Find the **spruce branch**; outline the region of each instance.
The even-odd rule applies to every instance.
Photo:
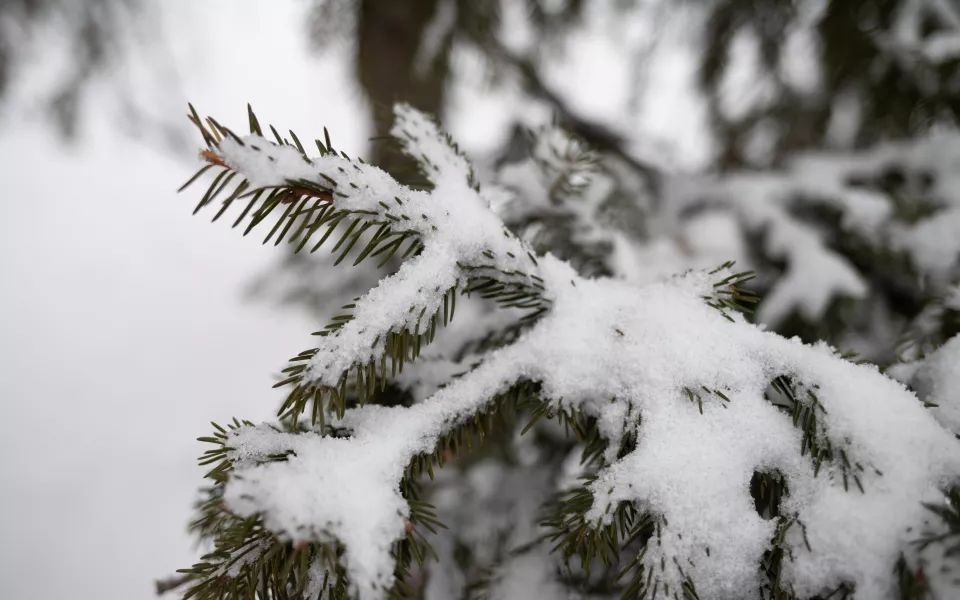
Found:
[[[400,105],[393,133],[430,179],[431,190],[408,189],[374,167],[333,152],[328,138],[319,156],[308,156],[296,136],[267,143],[251,111],[252,136],[242,139],[212,119],[193,119],[215,157],[199,173],[215,176],[199,208],[214,202],[229,185],[237,185],[223,204],[252,193],[250,231],[303,187],[316,195],[289,202],[267,237],[310,236],[334,219],[357,219],[338,243],[341,253],[369,229],[375,234],[361,252],[397,252],[398,240],[413,244],[400,269],[335,316],[317,348],[295,356],[282,384],[294,386],[282,410],[282,426],[242,424],[216,430],[204,460],[216,465],[207,475],[220,489],[205,506],[224,512],[201,525],[216,536],[220,548],[188,573],[200,579],[196,593],[284,597],[334,581],[336,591],[366,600],[403,592],[405,574],[431,556],[426,534],[441,528],[439,514],[420,497],[419,479],[445,463],[448,452],[489,437],[499,410],[522,405],[531,413],[527,431],[553,417],[582,441],[590,478],[557,502],[546,520],[557,550],[566,560],[577,556],[588,579],[594,565],[628,564],[627,594],[688,598],[735,597],[754,586],[759,573],[775,573],[768,590],[808,597],[824,589],[880,595],[894,583],[892,564],[905,528],[923,519],[925,493],[960,476],[956,440],[935,422],[910,393],[869,367],[843,361],[827,345],[805,346],[750,325],[740,313],[754,298],[740,288],[750,274],[733,272],[731,263],[711,272],[696,271],[642,287],[618,280],[585,278],[554,256],[537,256],[494,215],[465,158],[431,120]],[[481,354],[474,367],[409,407],[363,403],[371,388],[386,380],[386,359],[398,371],[432,341],[440,318],[459,296],[474,294],[529,313],[524,331]],[[748,492],[756,473],[762,497],[773,519],[760,516]],[[312,401],[315,423],[306,427],[295,420]],[[866,467],[883,472],[883,485],[868,485]],[[359,406],[346,406],[350,376]],[[303,215],[311,198],[321,215]],[[845,562],[842,574],[833,569],[838,556]],[[772,380],[780,398],[766,396]],[[822,464],[832,477],[817,477]],[[334,414],[326,422],[324,400]]]
[[[293,388],[278,414],[295,419],[312,407],[311,420],[323,424],[325,409],[341,417],[346,408],[347,386],[355,388],[362,403],[373,395],[376,381],[385,384],[389,357],[391,377],[417,358],[423,348],[433,341],[439,324],[447,325],[455,313],[457,296],[475,293],[506,308],[529,309],[528,319],[537,319],[548,305],[532,251],[488,214],[470,165],[453,142],[423,115],[400,105],[394,130],[404,149],[416,159],[434,186],[454,186],[449,192],[463,196],[448,208],[427,202],[424,193],[402,187],[377,168],[334,153],[327,134],[327,144],[317,141],[322,156],[309,159],[293,132],[294,145],[276,134],[277,145],[260,138],[258,120],[251,109],[251,135],[245,142],[210,118],[208,132],[198,117],[192,119],[212,148],[201,154],[209,165],[221,168],[197,209],[212,203],[236,174],[242,178],[233,193],[225,199],[217,218],[237,198],[253,195],[242,219],[266,189],[271,191],[252,216],[247,233],[280,205],[289,204],[264,241],[279,231],[275,244],[280,242],[302,216],[302,220],[288,241],[299,241],[298,252],[323,227],[326,231],[311,251],[320,248],[343,221],[352,220],[332,249],[340,252],[339,264],[362,239],[366,243],[354,261],[355,266],[367,258],[379,258],[382,265],[404,247],[403,258],[409,261],[365,296],[344,307],[349,312],[336,316],[318,335],[325,338],[319,347],[299,353],[284,371],[288,377],[279,383]],[[440,231],[434,223],[445,214],[459,209],[461,226],[481,228],[477,231]],[[289,169],[256,182],[257,176],[280,164]],[[384,298],[394,310],[384,314]],[[363,326],[354,321],[359,314]]]

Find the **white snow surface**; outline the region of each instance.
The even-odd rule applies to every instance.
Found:
[[[930,410],[935,417],[942,425],[956,434],[960,436],[960,393],[956,390],[960,390],[960,336],[955,336],[930,355],[921,360],[897,366],[903,369],[896,375],[907,379],[923,400],[934,405]]]
[[[803,524],[790,530],[785,542],[794,560],[784,562],[783,581],[807,596],[848,581],[866,598],[890,598],[895,587],[892,566],[925,515],[920,502],[960,473],[960,445],[901,384],[882,376],[875,368],[842,361],[826,345],[810,346],[763,331],[734,314],[729,320],[703,301],[726,274],[695,272],[644,286],[614,279],[584,280],[568,265],[548,255],[532,262],[524,245],[505,230],[480,193],[467,186],[468,164],[453,152],[432,123],[408,107],[400,107],[397,128],[415,157],[422,156],[436,186],[432,193],[407,190],[378,170],[328,156],[306,163],[295,149],[272,147],[257,152],[228,141],[220,147],[227,160],[258,185],[277,185],[286,179],[306,177],[323,184],[322,171],[350,196],[333,200],[342,207],[383,212],[380,200],[412,219],[408,225],[420,234],[426,249],[358,302],[356,316],[337,336],[329,336],[312,364],[312,378],[330,385],[351,365],[377,357],[374,339],[393,328],[410,326],[411,306],[434,310],[443,292],[463,276],[456,263],[477,263],[489,249],[495,268],[541,277],[552,309],[515,343],[487,354],[481,365],[410,408],[370,406],[349,410],[339,425],[353,431],[350,438],[280,433],[266,426],[240,428],[229,443],[236,473],[226,486],[225,503],[239,515],[262,514],[268,527],[297,540],[340,540],[346,545],[346,567],[355,592],[364,600],[381,599],[393,581],[392,545],[403,536],[408,507],[397,487],[412,456],[433,451],[440,435],[486,408],[492,397],[522,379],[542,382],[544,400],[596,416],[602,433],[616,446],[627,427],[638,427],[638,449],[598,474],[590,518],[602,523],[619,501],[631,501],[662,519],[662,543],[646,552],[649,563],[666,562],[660,579],[679,589],[681,564],[702,598],[742,598],[758,588],[758,565],[776,524],[757,515],[748,488],[754,471],[779,470],[791,489],[782,509]],[[772,378],[786,374],[803,390],[815,390],[825,410],[819,417],[831,442],[864,470],[858,474],[865,492],[842,486],[837,465],[827,463],[816,477],[810,457],[800,455],[801,432],[763,396]],[[702,414],[684,390],[720,390],[730,401],[702,391]],[[285,462],[258,463],[256,458],[286,450],[295,451]],[[803,240],[804,231],[789,232],[788,240]]]

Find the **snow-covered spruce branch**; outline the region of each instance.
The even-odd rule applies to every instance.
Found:
[[[438,324],[446,324],[455,314],[458,290],[497,300],[502,306],[529,309],[531,319],[545,310],[549,301],[542,296],[543,286],[535,272],[537,263],[532,253],[488,210],[486,199],[476,190],[470,165],[427,117],[408,108],[400,107],[393,134],[418,161],[434,187],[433,194],[404,187],[378,168],[351,159],[316,140],[322,155],[310,159],[292,131],[293,143],[269,143],[260,136],[256,117],[250,112],[252,134],[243,140],[211,120],[212,132],[204,135],[214,148],[203,156],[220,170],[197,209],[212,202],[237,174],[243,179],[224,201],[224,210],[241,197],[252,196],[240,219],[265,195],[263,202],[252,214],[248,231],[286,204],[265,241],[281,242],[287,235],[302,248],[317,238],[313,251],[323,245],[342,223],[349,223],[332,249],[343,261],[359,242],[365,243],[353,263],[376,257],[382,264],[399,252],[403,258],[411,257],[395,275],[386,278],[365,296],[343,307],[348,312],[337,316],[320,333],[325,343],[294,358],[283,383],[297,385],[280,413],[296,417],[312,402],[314,421],[323,419],[323,398],[342,416],[347,395],[348,377],[352,373],[361,402],[372,394],[375,379],[386,382],[387,358],[392,376],[434,339]],[[436,194],[449,199],[444,204],[432,201]]]
[[[234,178],[241,179],[223,208],[250,193],[251,228],[284,207],[269,236],[301,244],[346,219],[355,220],[334,247],[344,257],[362,237],[365,245],[356,260],[395,253],[403,242],[411,244],[400,270],[349,306],[351,313],[334,319],[318,347],[295,358],[286,383],[294,388],[281,412],[292,419],[309,409],[320,428],[241,424],[217,432],[207,459],[218,487],[207,504],[226,515],[233,536],[193,572],[199,581],[191,591],[201,598],[238,588],[308,595],[350,593],[366,600],[396,593],[410,554],[422,561],[419,526],[437,525],[433,512],[415,497],[416,476],[443,464],[446,448],[458,442],[465,427],[484,435],[487,416],[505,401],[532,403],[534,417],[557,415],[574,426],[591,418],[606,445],[598,457],[599,472],[558,506],[562,518],[547,521],[560,552],[583,561],[607,560],[639,539],[643,548],[627,560],[627,594],[687,598],[749,598],[769,591],[804,598],[843,588],[866,598],[892,597],[896,588],[894,569],[928,512],[922,502],[942,503],[944,489],[960,480],[960,445],[901,384],[880,375],[874,367],[844,362],[827,345],[806,346],[751,326],[733,308],[748,297],[736,287],[745,277],[730,271],[694,272],[642,287],[612,279],[586,279],[552,256],[535,257],[492,213],[464,158],[428,117],[399,105],[393,132],[431,180],[431,191],[409,190],[375,167],[345,157],[318,141],[319,156],[309,158],[298,140],[268,142],[251,112],[251,136],[242,139],[212,120],[209,132],[195,116],[208,144],[206,169],[221,169],[200,205],[211,204]],[[411,407],[346,406],[350,374],[361,402],[395,370],[418,355],[467,288],[529,311],[529,327],[512,343],[485,353],[477,366]],[[775,514],[759,515],[749,489],[756,472],[776,498]],[[292,550],[251,544],[249,530],[293,541]]]
[[[831,300],[841,296],[861,298],[870,292],[865,274],[828,243],[823,229],[798,220],[790,209],[820,210],[821,215],[836,212],[840,234],[864,241],[864,245],[877,254],[884,252],[897,256],[931,287],[940,287],[956,278],[960,255],[960,241],[954,233],[960,229],[960,201],[956,194],[956,164],[960,154],[960,137],[944,133],[906,143],[889,143],[856,153],[813,153],[794,158],[783,173],[747,173],[694,183],[678,181],[679,197],[671,198],[678,207],[688,206],[691,201],[729,203],[747,230],[766,233],[766,251],[770,256],[785,259],[788,269],[766,297],[760,316],[764,322],[775,326],[796,308],[811,322],[822,317]],[[897,169],[913,169],[929,179],[923,192],[932,197],[924,202],[919,189],[902,197],[865,185],[872,178],[905,176]]]
[[[642,184],[618,173],[611,157],[595,156],[588,162],[573,160],[554,149],[577,144],[564,131],[553,129],[536,134],[529,159],[499,168],[498,181],[514,191],[516,198],[498,211],[513,230],[528,228],[525,239],[571,259],[581,273],[608,273],[640,283],[656,280],[667,274],[711,266],[719,260],[735,258],[758,271],[759,286],[767,291],[756,318],[771,327],[788,327],[795,316],[812,325],[829,319],[841,299],[856,299],[868,312],[899,293],[917,304],[942,294],[960,272],[960,199],[955,166],[960,158],[960,135],[942,132],[903,142],[879,144],[871,148],[851,152],[819,151],[794,156],[781,170],[696,176],[688,174],[661,177],[662,197],[649,200]],[[626,195],[641,214],[640,227],[632,226],[629,212],[609,204]],[[564,182],[573,176],[580,185],[558,199],[551,186],[554,181]],[[600,266],[582,265],[584,256]],[[892,345],[892,341],[876,340],[877,344]],[[881,326],[872,334],[883,337]],[[851,330],[851,322],[840,329]]]

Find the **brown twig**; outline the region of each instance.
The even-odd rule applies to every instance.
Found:
[[[201,150],[200,155],[202,159],[211,164],[223,167],[228,168],[228,166],[224,160],[219,155],[209,149]]]

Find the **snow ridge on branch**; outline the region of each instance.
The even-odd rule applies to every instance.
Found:
[[[733,309],[749,299],[737,287],[746,277],[725,267],[713,272],[692,272],[650,285],[580,277],[569,265],[549,255],[537,257],[497,219],[473,178],[469,164],[431,120],[408,106],[397,106],[394,134],[432,182],[432,190],[408,189],[377,168],[350,160],[317,141],[321,156],[308,157],[298,140],[266,142],[251,112],[251,136],[241,139],[213,121],[207,163],[243,180],[229,200],[257,192],[270,194],[251,218],[264,220],[263,206],[288,207],[273,229],[309,239],[336,218],[357,220],[337,246],[362,242],[359,261],[401,241],[412,244],[400,269],[352,304],[349,315],[331,324],[318,347],[295,358],[285,383],[293,388],[282,414],[295,417],[312,404],[313,426],[290,432],[268,425],[241,425],[221,435],[225,508],[238,518],[260,518],[266,530],[295,543],[342,544],[342,559],[351,592],[364,600],[383,599],[396,584],[397,544],[413,535],[411,523],[431,523],[408,493],[410,476],[442,464],[442,452],[460,427],[477,427],[517,387],[533,381],[535,414],[559,415],[571,422],[593,417],[608,445],[597,477],[576,490],[593,500],[579,518],[585,540],[625,526],[625,507],[655,531],[630,567],[636,589],[706,598],[760,597],[762,567],[773,549],[783,554],[778,582],[802,598],[850,584],[865,598],[888,598],[895,587],[892,568],[926,513],[923,505],[960,476],[960,444],[927,413],[913,394],[872,367],[846,362],[825,345],[807,346],[754,327]],[[514,342],[483,354],[476,367],[410,407],[345,406],[350,375],[362,401],[374,386],[414,359],[452,314],[451,304],[467,290],[528,311],[529,326]],[[780,518],[764,519],[755,509],[749,486],[756,472],[786,483]],[[578,541],[561,526],[559,545],[578,555]],[[330,572],[311,568],[313,575],[325,585]],[[308,590],[326,589],[314,580]]]

